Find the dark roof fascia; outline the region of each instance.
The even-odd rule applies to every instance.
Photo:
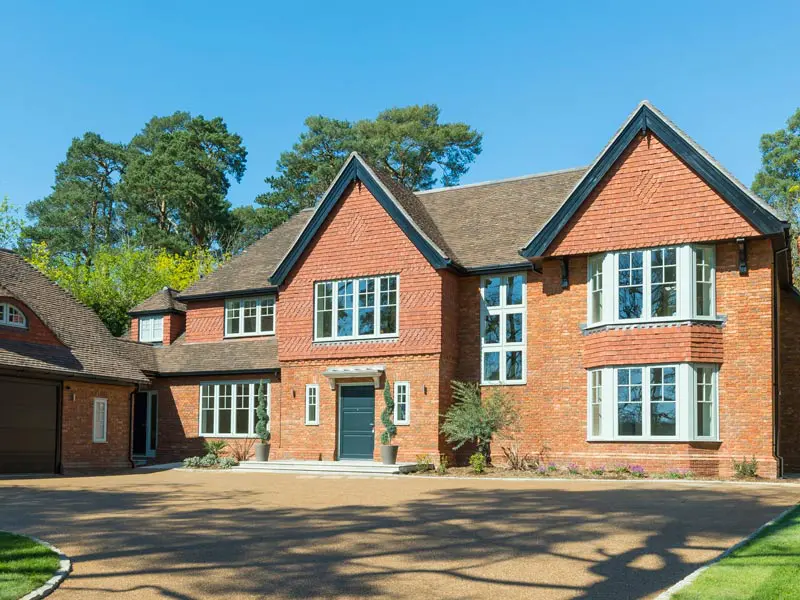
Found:
[[[261,288],[255,288],[243,290],[236,290],[189,295],[180,295],[176,298],[181,301],[192,301],[208,299],[227,298],[253,296],[268,294],[278,294],[278,286],[268,286]]]
[[[132,379],[105,377],[80,373],[76,373],[51,369],[41,369],[30,367],[18,367],[0,366],[0,374],[4,374],[7,376],[19,376],[19,374],[24,374],[35,378],[52,379],[65,382],[72,381],[89,381],[128,386],[143,385],[148,383],[150,379]]]
[[[170,314],[185,314],[185,311],[180,310],[172,308],[167,309],[154,309],[135,311],[129,311],[128,315],[133,317],[136,316],[157,315]]]
[[[292,247],[269,279],[273,285],[280,286],[316,235],[350,184],[357,180],[362,182],[417,248],[435,269],[449,268],[453,262],[437,250],[419,231],[409,220],[393,198],[387,193],[357,156],[352,156],[345,166]]]
[[[216,370],[194,371],[178,371],[174,372],[160,371],[155,375],[158,377],[192,377],[205,376],[228,375],[241,375],[268,374],[280,374],[281,368],[272,368],[241,370]]]
[[[519,253],[526,258],[542,257],[550,245],[637,135],[650,131],[673,152],[687,164],[711,187],[731,204],[763,234],[771,235],[783,232],[785,224],[760,206],[726,175],[694,147],[679,133],[646,105],[642,105],[637,112],[619,133],[603,154],[580,181],[565,202],[555,214],[524,248]]]
[[[504,273],[529,270],[534,270],[532,263],[527,261],[518,263],[492,265],[477,267],[467,267],[461,268],[458,272],[464,275],[480,275],[498,273]]]

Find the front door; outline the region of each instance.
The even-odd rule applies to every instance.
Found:
[[[339,416],[339,459],[373,459],[374,441],[375,393],[373,385],[349,385],[345,384],[339,386],[339,403],[340,407]]]
[[[138,456],[154,457],[156,453],[158,410],[157,391],[136,393],[134,403],[133,428],[133,455]]]

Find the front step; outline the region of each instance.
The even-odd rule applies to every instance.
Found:
[[[317,461],[295,460],[286,459],[263,462],[255,461],[247,461],[240,464],[232,470],[260,472],[273,472],[308,473],[332,475],[388,475],[413,472],[417,467],[416,463],[398,463],[393,466],[367,460],[361,461]]]

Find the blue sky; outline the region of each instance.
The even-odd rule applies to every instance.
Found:
[[[484,133],[484,151],[462,182],[468,183],[583,165],[591,161],[640,99],[648,98],[748,185],[759,166],[759,135],[780,128],[800,103],[799,2],[522,2],[371,2],[272,3],[158,2],[5,3],[0,20],[0,193],[20,206],[49,193],[55,165],[62,160],[71,139],[90,129],[113,141],[128,141],[150,117],[185,110],[208,117],[220,116],[243,138],[249,153],[246,177],[229,192],[234,205],[246,204],[266,189],[263,179],[274,172],[276,158],[298,138],[305,116],[318,114],[347,119],[373,117],[383,108],[419,103],[438,103],[445,121],[463,120]]]

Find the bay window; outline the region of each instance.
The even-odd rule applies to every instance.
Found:
[[[663,320],[715,318],[715,285],[714,248],[710,246],[683,245],[670,247],[614,252],[590,257],[588,261],[587,302],[587,321],[590,326],[616,323],[647,322]]]
[[[397,274],[388,276],[366,277],[336,281],[316,282],[314,289],[314,302],[315,310],[314,337],[315,341],[329,341],[353,339],[365,339],[397,336],[399,328],[398,294],[399,290]]]
[[[607,367],[589,370],[587,374],[587,432],[589,440],[673,441],[718,440],[717,421],[717,366],[680,363],[668,365]]]
[[[525,284],[526,276],[522,274],[483,276],[481,286],[481,379],[483,384],[521,384],[525,382],[526,374],[525,352],[526,338],[526,303]]]
[[[257,419],[256,412],[258,393],[260,382],[254,381],[238,382],[204,383],[200,385],[200,401],[199,434],[203,436],[238,437],[254,436]],[[270,387],[269,382],[264,382],[264,395],[267,402],[267,409],[268,415],[270,408]]]
[[[270,296],[259,298],[245,298],[228,300],[225,304],[225,337],[234,337],[275,334],[275,298]]]

